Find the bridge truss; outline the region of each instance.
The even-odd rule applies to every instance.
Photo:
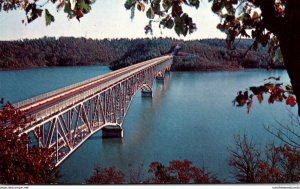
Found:
[[[123,123],[132,100],[134,96],[140,89],[145,92],[152,92],[151,89],[156,77],[162,77],[166,71],[170,70],[172,62],[172,57],[168,56],[156,60],[156,59],[138,64],[107,74],[100,78],[100,82],[94,87],[88,90],[84,90],[77,94],[67,99],[60,100],[45,109],[37,110],[32,113],[27,114],[30,118],[30,123],[25,127],[23,132],[28,133],[36,142],[38,147],[47,148],[53,148],[55,160],[57,166],[61,163],[79,147],[91,136],[102,129],[109,133],[113,132],[118,137],[123,137]],[[29,109],[23,108],[25,113]]]

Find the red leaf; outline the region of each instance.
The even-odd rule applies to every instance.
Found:
[[[260,104],[262,103],[263,98],[263,94],[261,93],[260,92],[257,96],[257,98]]]
[[[292,107],[296,105],[296,100],[294,96],[289,96],[286,100],[286,104],[291,106]]]
[[[252,99],[250,98],[247,103],[247,113],[251,113],[250,112],[252,105]]]
[[[273,104],[275,100],[275,96],[272,94],[271,94],[268,100],[269,105],[270,104]]]
[[[80,9],[79,8],[76,12],[76,18],[79,20],[82,16],[83,18],[84,14],[82,10]]]

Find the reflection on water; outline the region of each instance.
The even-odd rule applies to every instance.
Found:
[[[277,103],[269,105],[265,99],[260,106],[255,98],[250,115],[245,107],[239,108],[232,106],[232,102],[238,90],[244,90],[250,86],[262,84],[265,78],[272,76],[281,76],[282,83],[288,83],[289,79],[285,71],[246,70],[237,72],[213,72],[209,73],[189,72],[172,72],[166,76],[164,83],[155,82],[153,89],[153,98],[142,98],[139,93],[134,97],[124,122],[124,139],[110,139],[102,140],[101,131],[95,134],[61,165],[62,182],[73,183],[81,183],[92,174],[95,164],[104,167],[114,166],[128,173],[128,164],[137,165],[144,162],[145,168],[153,161],[158,161],[165,163],[177,159],[186,159],[190,160],[199,167],[206,167],[220,178],[229,181],[233,180],[228,163],[228,147],[234,145],[233,134],[247,134],[252,140],[256,142],[258,147],[263,148],[265,144],[275,138],[264,130],[264,125],[275,124],[275,120],[289,124],[286,103]],[[23,87],[24,92],[15,94],[18,88],[6,91],[7,87],[12,88],[13,84],[24,79],[17,77],[15,73],[11,71],[11,78],[10,85],[0,85],[0,93],[6,92],[8,97],[16,95],[13,99],[25,98],[21,95],[30,93]],[[60,82],[52,85],[63,85],[64,80],[54,79],[49,75],[51,82]],[[39,83],[39,78],[31,78],[30,82]],[[87,69],[85,73],[95,73],[96,71]],[[293,112],[297,112],[296,108],[290,108]],[[58,73],[66,72],[58,69]],[[73,74],[77,71],[70,69]],[[0,79],[4,74],[0,72]],[[57,74],[53,71],[53,75]]]
[[[252,113],[246,114],[246,108],[237,108],[232,106],[232,101],[237,91],[242,90],[252,85],[261,84],[264,79],[272,75],[279,75],[286,84],[289,80],[285,71],[277,71],[269,72],[258,70],[249,70],[251,71],[231,72],[197,73],[173,72],[169,75],[164,83],[155,82],[152,98],[142,98],[139,94],[135,96],[124,122],[124,137],[121,143],[98,140],[87,141],[77,152],[64,162],[62,166],[62,172],[66,174],[65,179],[71,179],[75,182],[80,182],[92,174],[93,165],[98,164],[104,167],[114,166],[128,173],[128,164],[138,165],[144,162],[145,168],[153,161],[159,161],[166,163],[175,159],[190,159],[196,166],[206,167],[220,178],[229,181],[233,180],[228,164],[228,149],[233,143],[233,135],[246,133],[261,147],[274,138],[264,130],[263,125],[274,123],[274,118],[283,121],[288,119],[284,102],[270,105],[265,101],[260,105],[254,100]],[[80,159],[81,154],[88,154],[87,162]],[[71,174],[79,170],[83,170],[78,175]]]

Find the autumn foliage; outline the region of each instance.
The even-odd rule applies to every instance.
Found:
[[[252,107],[253,99],[255,95],[258,101],[260,105],[264,99],[267,95],[268,103],[268,104],[272,104],[276,102],[284,102],[289,106],[293,107],[297,104],[295,95],[294,95],[292,86],[291,85],[287,85],[283,86],[283,85],[284,84],[276,82],[280,80],[280,77],[270,77],[264,80],[276,80],[275,82],[271,81],[259,86],[253,86],[243,92],[239,91],[233,102],[236,106],[240,107],[246,105],[247,105],[247,112],[249,113]]]
[[[53,160],[53,152],[51,149],[47,149],[39,148],[35,147],[30,144],[30,139],[27,134],[21,133],[20,129],[26,122],[22,113],[14,108],[9,102],[0,110],[0,184],[44,184],[55,183],[58,175],[58,173]]]
[[[220,183],[220,181],[215,176],[210,173],[200,169],[197,167],[192,165],[192,162],[187,160],[172,160],[174,161],[170,161],[168,166],[166,166],[159,162],[152,162],[149,167],[149,173],[152,173],[152,177],[149,181],[149,183],[160,184],[187,184],[192,183],[196,184],[205,183]]]
[[[300,153],[299,149],[293,148],[288,145],[280,146],[276,146],[272,143],[265,146],[265,154],[262,154],[255,144],[245,135],[243,137],[239,136],[235,136],[235,142],[236,144],[234,149],[230,149],[231,154],[229,164],[233,168],[235,177],[239,182],[246,183],[287,183],[298,182],[300,178]]]
[[[169,165],[166,166],[159,162],[152,162],[149,166],[149,171],[148,169],[149,178],[143,178],[139,176],[139,178],[132,178],[132,169],[130,169],[130,178],[128,182],[126,182],[124,173],[115,169],[114,167],[111,167],[103,169],[98,166],[94,168],[94,174],[86,180],[86,184],[117,184],[134,183],[159,184],[194,184],[207,183],[205,184],[212,183],[220,183],[217,177],[208,172],[197,167],[192,165],[192,162],[187,160],[174,160],[169,162]],[[142,168],[143,167],[139,167],[138,173],[141,174]]]
[[[114,167],[104,168],[104,169],[98,166],[97,165],[94,169],[94,174],[86,180],[86,183],[89,184],[121,184],[125,182],[125,176],[123,172],[121,171],[116,170]]]
[[[235,179],[241,183],[291,183],[298,182],[300,178],[300,153],[299,149],[293,148],[288,145],[276,146],[272,143],[265,146],[264,153],[260,151],[254,142],[245,135],[242,137],[238,134],[235,138],[235,146],[228,151],[230,151],[229,164],[232,168]],[[147,179],[139,177],[138,182],[132,182],[132,178],[127,183],[125,175],[122,171],[118,171],[113,167],[106,168],[104,169],[97,166],[94,170],[94,174],[90,178],[86,179],[86,184],[126,184],[130,183],[149,184],[218,184],[222,183],[217,177],[210,173],[193,165],[191,161],[187,160],[173,160],[166,165],[156,161],[151,163],[149,166]]]

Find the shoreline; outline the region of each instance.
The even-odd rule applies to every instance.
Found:
[[[64,66],[40,66],[26,67],[10,68],[0,68],[0,71],[16,71],[31,70],[37,69],[48,68],[62,68],[77,67],[88,67],[99,66],[103,66],[108,67],[108,65],[92,64],[88,65],[80,65]]]
[[[220,65],[218,66],[202,66],[185,68],[171,67],[171,71],[173,71],[178,72],[176,71],[183,72],[214,72],[225,71],[223,72],[232,71],[239,71],[247,69],[257,69],[276,70],[285,70],[285,67],[283,66],[278,66],[271,68],[267,68],[267,66],[251,67],[245,67],[239,66],[241,67],[233,66],[229,66],[223,65],[225,66]],[[63,68],[70,67],[85,67],[100,66],[104,66],[109,67],[106,65],[78,65],[74,66],[47,66],[33,67],[29,67],[9,68],[0,68],[0,72],[11,71],[16,71],[31,70],[45,68],[56,68],[65,67]],[[112,71],[114,70],[109,69]]]

